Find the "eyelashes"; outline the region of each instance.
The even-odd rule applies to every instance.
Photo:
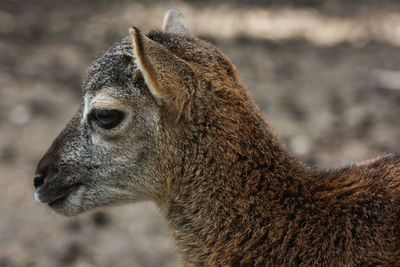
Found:
[[[121,111],[112,109],[111,110],[107,109],[92,109],[88,116],[89,121],[90,121],[95,123],[100,127],[107,130],[114,128],[120,124],[123,120],[125,117],[125,113]]]

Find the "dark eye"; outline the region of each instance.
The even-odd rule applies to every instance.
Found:
[[[117,110],[97,109],[92,109],[92,110],[89,115],[89,119],[94,121],[97,125],[105,129],[110,129],[115,127],[124,119],[125,113],[122,112]]]

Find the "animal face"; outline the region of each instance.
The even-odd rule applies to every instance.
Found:
[[[153,190],[155,180],[152,163],[155,147],[155,138],[159,123],[158,108],[154,100],[132,60],[132,56],[125,54],[124,42],[115,46],[93,64],[89,70],[83,86],[84,94],[82,105],[71,121],[53,143],[49,150],[39,163],[35,180],[35,198],[40,202],[46,203],[57,212],[68,215],[76,214],[95,207],[106,205],[147,199]]]
[[[195,140],[205,146],[214,145],[213,135],[222,136],[221,128],[236,134],[240,125],[233,125],[235,113],[247,101],[251,101],[245,90],[231,84],[238,84],[239,80],[236,70],[227,58],[213,46],[192,36],[184,22],[181,14],[174,11],[170,15],[175,17],[171,19],[168,15],[162,32],[151,32],[146,36],[134,27],[130,29],[130,36],[115,45],[93,64],[89,69],[83,84],[83,99],[80,109],[55,141],[39,163],[34,180],[36,200],[47,204],[57,212],[67,215],[77,214],[95,207],[149,199],[161,202],[174,178],[182,174],[191,161],[190,156],[199,161],[199,155],[192,154],[188,155],[188,148],[193,148]],[[227,127],[222,123],[230,123]]]

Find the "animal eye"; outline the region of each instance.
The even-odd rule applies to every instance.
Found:
[[[124,119],[125,115],[125,113],[117,110],[97,109],[93,109],[90,113],[88,118],[93,121],[99,126],[105,129],[111,129],[117,126]]]

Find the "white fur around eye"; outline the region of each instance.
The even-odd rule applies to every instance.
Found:
[[[89,112],[89,98],[88,96],[84,96],[84,107],[83,111],[82,118],[81,122],[84,123],[85,123],[87,116]]]
[[[116,98],[111,97],[107,94],[100,92],[89,102],[87,111],[85,106],[84,117],[85,122],[91,130],[92,136],[92,140],[97,142],[93,143],[101,143],[101,140],[109,140],[121,136],[128,130],[131,123],[133,119],[133,110],[131,106],[124,104]],[[116,110],[124,113],[123,119],[115,127],[108,129],[104,128],[97,124],[95,120],[90,118],[89,114],[95,109]]]
[[[113,88],[104,88],[96,92],[95,96],[87,95],[84,96],[84,108],[82,116],[82,123],[89,123],[88,118],[93,109],[117,110],[125,113],[125,117],[128,117],[128,113],[132,113],[132,106],[128,105],[122,100],[115,96],[119,96],[117,89]],[[123,121],[127,120],[125,118]]]

